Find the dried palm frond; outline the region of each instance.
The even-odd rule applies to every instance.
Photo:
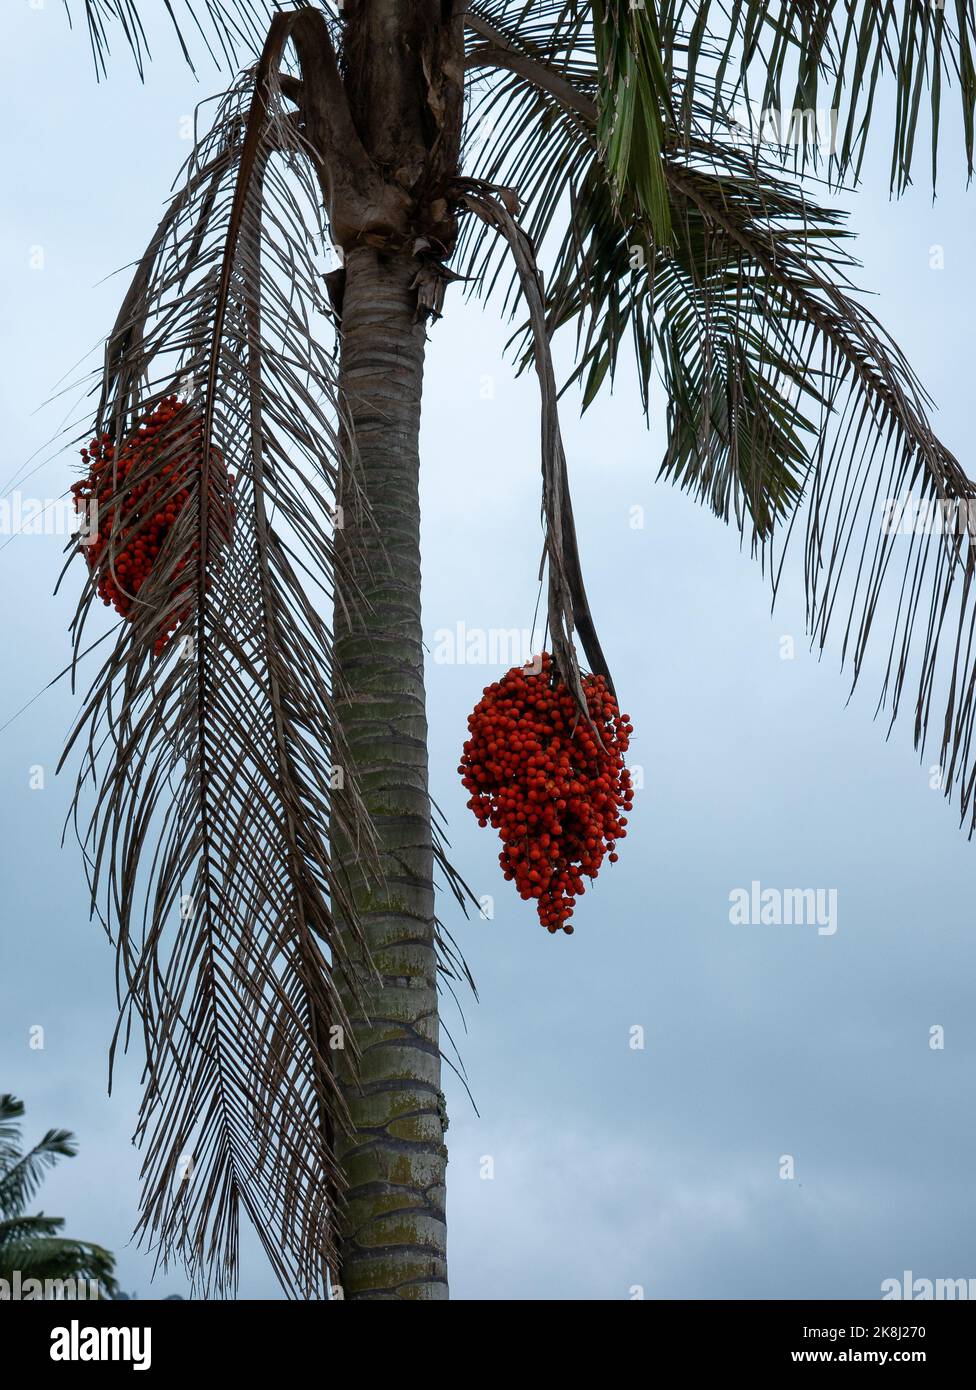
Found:
[[[273,12],[286,7],[274,0],[164,0],[153,0],[157,10],[163,9],[172,26],[185,59],[192,69],[194,48],[202,46],[217,65],[222,60],[232,69],[236,67],[241,56],[260,53]],[[134,0],[82,0],[96,74],[105,75],[110,54],[113,26],[117,25],[142,77],[152,52],[141,14],[148,8]],[[70,23],[71,17],[71,0],[64,0]]]
[[[333,507],[340,465],[355,486],[355,465],[339,408],[324,287],[319,193],[310,152],[282,100],[276,74],[287,30],[275,26],[259,66],[225,94],[141,263],[108,344],[97,425],[120,446],[149,406],[182,390],[203,430],[191,496],[90,688],[68,748],[82,760],[72,813],[88,862],[93,906],[117,941],[121,1014],[113,1049],[138,1026],[146,1046],[146,1086],[136,1140],[145,1148],[141,1235],[158,1243],[159,1257],[182,1256],[202,1291],[234,1288],[240,1209],[248,1214],[287,1293],[321,1297],[334,1256],[333,1215],[342,1188],[330,1138],[346,1113],[329,1058],[339,1042],[356,1055],[338,984],[357,989],[347,948],[366,954],[341,866],[331,861],[327,844],[337,816],[366,868],[376,863],[374,840],[333,717],[332,635],[318,608],[332,596],[335,561]],[[223,546],[213,539],[213,450],[236,477],[233,532]],[[87,630],[97,574],[91,575],[73,625],[76,653]],[[163,616],[183,613],[177,634],[157,657],[152,650]],[[108,508],[117,518],[125,503],[120,476]],[[114,531],[101,564],[113,565],[118,543]]]

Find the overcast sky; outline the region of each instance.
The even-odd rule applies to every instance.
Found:
[[[568,399],[564,427],[592,608],[635,734],[630,757],[645,773],[618,864],[579,902],[574,936],[549,937],[498,874],[496,838],[473,823],[455,769],[468,711],[500,667],[430,660],[428,677],[433,793],[450,820],[455,862],[477,892],[494,896],[494,920],[464,922],[446,899],[441,907],[479,982],[480,1003],[464,999],[467,1034],[449,1000],[444,1018],[459,1043],[481,1118],[449,1074],[449,1250],[455,1298],[759,1297],[878,1298],[886,1277],[974,1277],[976,925],[972,907],[976,848],[966,838],[911,746],[910,715],[886,743],[871,672],[849,708],[836,645],[819,663],[805,645],[799,547],[772,617],[767,582],[724,525],[654,478],[665,443],[660,412],[647,431],[627,372],[582,422]],[[78,389],[44,406],[111,325],[123,281],[108,276],[142,252],[186,149],[183,119],[222,79],[204,65],[197,84],[165,37],[144,88],[121,50],[106,84],[95,85],[84,32],[69,33],[60,4],[7,0],[0,21],[4,162],[1,495],[31,458],[22,497],[55,498],[71,483],[75,459],[46,445],[83,400]],[[29,1138],[56,1124],[76,1132],[82,1152],[47,1179],[38,1206],[67,1218],[69,1232],[117,1251],[123,1287],[144,1297],[187,1291],[181,1270],[152,1276],[152,1256],[127,1243],[137,1212],[139,1154],[129,1144],[137,1106],[138,1058],[126,1063],[109,1100],[106,1055],[114,1021],[112,948],[88,918],[78,849],[58,846],[70,787],[53,773],[76,702],[62,682],[0,733],[3,925],[0,940],[0,1088],[26,1100]],[[532,378],[514,379],[496,312],[454,297],[431,335],[423,430],[424,623],[432,654],[444,629],[530,628],[540,547],[537,393]],[[939,197],[933,206],[922,169],[916,191],[889,204],[881,145],[854,206],[864,285],[937,401],[936,428],[974,476],[972,203],[956,141],[947,139]],[[65,665],[77,569],[54,599],[63,537],[0,534],[4,637],[1,725]],[[836,892],[836,928],[730,924],[729,894],[756,881],[779,888],[819,886]],[[252,1239],[245,1241],[240,1294],[275,1298],[276,1285]],[[795,659],[781,659],[784,635],[795,639]],[[929,1046],[932,1028],[944,1028],[944,1049]],[[28,1046],[39,1024],[45,1047]]]

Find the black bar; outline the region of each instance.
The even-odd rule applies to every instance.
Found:
[[[79,1373],[169,1376],[238,1370],[248,1380],[313,1365],[327,1381],[349,1356],[356,1361],[356,1343],[344,1339],[412,1331],[434,1315],[446,1338],[460,1332],[466,1339],[452,1356],[445,1342],[444,1384],[453,1385],[471,1371],[460,1347],[475,1346],[479,1380],[493,1360],[508,1378],[540,1362],[548,1375],[566,1365],[575,1378],[594,1357],[597,1384],[615,1364],[621,1370],[632,1358],[649,1376],[671,1364],[692,1375],[698,1368],[745,1372],[755,1368],[780,1370],[802,1365],[875,1365],[887,1369],[924,1366],[967,1373],[974,1330],[973,1305],[965,1301],[699,1301],[644,1301],[638,1304],[539,1301],[479,1303],[457,1300],[429,1314],[414,1305],[407,1325],[403,1308],[278,1302],[126,1301],[0,1302],[0,1334],[13,1353],[20,1383],[34,1369],[68,1380]],[[412,1380],[409,1350],[403,1350],[388,1368]],[[362,1372],[377,1366],[372,1349],[363,1356]],[[79,1359],[94,1350],[99,1359]],[[130,1359],[109,1359],[114,1351]]]

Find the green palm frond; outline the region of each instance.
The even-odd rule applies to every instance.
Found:
[[[0,1278],[10,1281],[18,1270],[22,1278],[96,1280],[107,1294],[116,1291],[113,1255],[99,1245],[61,1237],[64,1218],[26,1213],[25,1206],[32,1198],[46,1173],[61,1157],[76,1157],[77,1149],[72,1133],[58,1129],[49,1130],[38,1144],[26,1153],[20,1150],[20,1124],[25,1108],[23,1102],[7,1093],[0,1096]]]
[[[73,1134],[65,1130],[53,1129],[48,1131],[37,1145],[8,1165],[0,1161],[0,1215],[7,1217],[19,1214],[31,1199],[43,1180],[45,1173],[62,1157],[73,1157],[78,1153]]]
[[[63,1226],[63,1219],[38,1216],[0,1223],[0,1277],[10,1282],[17,1271],[22,1279],[96,1281],[104,1293],[111,1297],[117,1290],[114,1256],[109,1251],[94,1243],[66,1238],[56,1234]]]
[[[598,83],[592,25],[581,7],[566,4],[564,0],[546,0],[526,6],[507,0],[479,0],[468,17],[466,66],[469,73],[469,105],[462,162],[465,174],[483,184],[515,188],[524,211],[522,222],[533,244],[541,246],[560,213],[569,188],[581,178],[595,156]],[[463,270],[486,297],[498,286],[500,273],[509,268],[502,243],[483,222],[471,218],[463,225],[456,256]],[[519,278],[512,274],[507,284],[506,304],[515,304]]]
[[[933,533],[902,538],[885,530],[886,502],[912,494],[922,504],[951,508],[976,496],[976,488],[927,422],[931,403],[902,353],[844,281],[849,261],[836,244],[837,217],[761,170],[731,167],[727,150],[711,151],[709,160],[669,159],[666,164],[680,235],[674,258],[655,256],[637,286],[631,267],[610,296],[598,298],[609,273],[600,246],[591,246],[588,342],[582,360],[590,362],[590,395],[627,334],[633,335],[644,382],[656,357],[668,396],[669,444],[662,471],[711,505],[762,548],[775,539],[774,524],[788,519],[791,533],[805,498],[805,571],[808,629],[820,649],[835,626],[842,628],[842,654],[857,681],[882,612],[894,613],[888,648],[882,699],[894,723],[906,691],[913,697],[915,748],[923,750],[931,717],[937,726],[948,789],[958,790],[961,817],[976,829],[969,688],[973,673],[967,633],[973,618],[974,535],[967,525],[956,535]],[[565,257],[566,274],[552,286],[554,322],[571,318],[579,294]],[[936,705],[938,688],[946,690],[944,707]]]
[[[638,190],[608,175],[605,150],[597,134],[601,119],[596,54],[587,62],[587,37],[564,5],[532,6],[536,24],[528,40],[514,21],[504,29],[506,5],[496,5],[480,24],[479,39],[488,33],[497,52],[503,42],[513,56],[501,79],[481,93],[474,108],[474,127],[495,126],[492,143],[479,142],[474,167],[485,179],[514,187],[525,204],[526,230],[539,245],[562,219],[565,227],[550,285],[550,330],[575,320],[577,331],[577,376],[584,381],[584,407],[613,375],[619,353],[629,341],[635,349],[646,408],[654,361],[665,376],[672,416],[666,469],[692,488],[701,487],[721,516],[744,505],[762,536],[796,499],[806,451],[797,433],[809,419],[781,398],[781,386],[798,391],[798,376],[810,381],[791,355],[782,331],[764,343],[756,326],[741,332],[738,277],[704,218],[667,183],[668,162],[681,142],[671,134],[667,157],[655,158],[668,195],[668,240],[660,242]],[[461,239],[468,270],[490,291],[501,267],[493,245],[469,226]],[[801,205],[793,189],[776,188],[779,212],[793,214]],[[647,294],[646,277],[635,271],[635,258],[656,264],[654,295]],[[710,308],[704,324],[694,301],[708,282]],[[476,43],[471,50],[475,75],[488,56]],[[570,95],[537,73],[542,68],[569,88]],[[753,169],[750,160],[738,159],[739,175]],[[811,218],[805,218],[803,235],[812,239]],[[836,217],[821,210],[821,219],[832,226]]]
[[[0,1248],[5,1244],[21,1242],[28,1238],[55,1235],[63,1229],[65,1223],[63,1217],[50,1217],[43,1214],[21,1214],[0,1220]]]
[[[854,263],[841,247],[843,214],[814,204],[796,187],[733,151],[701,145],[700,150],[721,154],[721,161],[668,158],[663,163],[672,205],[673,244],[664,252],[657,248],[647,225],[614,205],[597,159],[592,160],[572,197],[570,222],[558,253],[550,290],[550,327],[574,324],[577,332],[576,377],[582,381],[584,409],[613,375],[620,355],[633,348],[645,411],[648,407],[655,366],[663,379],[669,412],[668,449],[663,471],[704,499],[725,519],[745,505],[759,540],[769,536],[774,522],[788,514],[801,493],[808,451],[804,437],[823,405],[822,382],[810,372],[796,335],[803,318],[778,272],[787,255],[807,259],[822,279],[843,278]],[[759,262],[709,211],[722,206],[733,224],[762,240],[767,255]],[[704,206],[690,197],[682,179],[704,195]]]
[[[671,198],[664,192],[654,148],[690,147],[694,134],[713,138],[745,111],[751,124],[739,128],[744,137],[785,142],[772,152],[802,171],[812,163],[836,181],[859,174],[869,138],[891,138],[891,183],[899,193],[908,185],[918,147],[921,112],[928,106],[933,183],[947,91],[957,103],[970,176],[976,123],[976,15],[973,0],[883,0],[866,6],[851,0],[795,0],[779,5],[757,0],[667,0],[633,6],[626,0],[473,0],[467,16],[472,102],[468,125],[477,142],[464,170],[472,177],[517,188],[527,208],[527,228],[538,243],[581,158],[581,138],[599,144],[615,198],[636,208],[664,246]]]
[[[21,1130],[20,1121],[24,1117],[25,1109],[24,1102],[8,1093],[2,1093],[0,1097],[0,1169],[4,1169],[11,1163],[16,1161],[20,1153],[19,1143]]]
[[[56,1164],[59,1158],[76,1156],[77,1148],[73,1134],[65,1130],[52,1129],[27,1153],[21,1151],[21,1121],[25,1112],[24,1102],[8,1093],[0,1094],[0,1217],[12,1219],[21,1217],[27,1204],[35,1193],[47,1171]]]
[[[662,471],[737,527],[765,556],[784,521],[790,534],[802,514],[807,528],[804,565],[809,630],[820,649],[835,626],[842,629],[842,652],[858,682],[871,634],[888,645],[882,699],[893,723],[906,693],[913,699],[915,748],[924,750],[930,719],[938,730],[947,791],[957,789],[961,818],[976,828],[969,685],[974,673],[967,633],[973,618],[974,533],[899,536],[884,529],[886,501],[912,494],[920,504],[950,509],[976,496],[976,488],[927,422],[931,403],[904,356],[849,285],[853,262],[837,239],[844,234],[838,210],[819,206],[767,165],[700,135],[690,156],[673,152],[663,160],[672,199],[674,242],[670,255],[656,250],[649,228],[618,215],[595,169],[573,198],[573,215],[550,287],[551,327],[574,323],[579,339],[578,368],[590,402],[632,342],[647,407],[654,367],[660,371],[668,402],[668,444]],[[888,637],[878,636],[882,612],[894,612]],[[781,555],[771,569],[777,582]]]
[[[631,202],[650,227],[659,247],[670,242],[670,203],[660,160],[675,122],[672,110],[672,85],[662,59],[663,41],[654,4],[633,5],[630,0],[593,0],[592,13],[599,90],[597,132],[603,166],[617,202]]]
[[[893,723],[908,692],[913,699],[915,748],[924,749],[930,719],[938,728],[947,795],[957,789],[962,819],[976,830],[976,762],[972,741],[976,668],[968,636],[974,617],[974,531],[965,523],[957,534],[894,535],[884,525],[885,502],[911,491],[920,504],[950,509],[976,496],[976,489],[927,421],[931,403],[902,353],[855,293],[839,210],[819,204],[787,174],[783,152],[773,147],[742,148],[711,89],[729,95],[724,76],[704,72],[715,57],[714,38],[699,18],[693,40],[678,44],[675,7],[661,9],[661,30],[674,38],[667,65],[680,115],[658,162],[668,189],[670,240],[661,243],[640,193],[606,165],[597,69],[567,97],[551,76],[571,84],[587,44],[560,47],[580,6],[547,7],[550,37],[508,64],[481,101],[512,124],[519,117],[518,89],[525,89],[523,142],[493,160],[492,176],[522,193],[518,173],[535,175],[545,197],[526,213],[528,227],[546,233],[556,226],[558,210],[568,214],[548,292],[548,330],[573,325],[577,335],[577,369],[587,405],[612,378],[621,354],[632,346],[647,409],[655,370],[662,376],[668,403],[668,444],[661,471],[738,528],[770,563],[775,585],[783,558],[770,549],[781,529],[789,536],[802,515],[807,528],[804,565],[809,629],[819,648],[838,625],[855,684],[863,670],[870,634],[888,645],[881,700]],[[548,131],[555,125],[565,145],[555,170],[546,161]],[[481,243],[471,236],[463,248],[474,266]],[[876,633],[888,611],[895,615],[887,639]],[[503,26],[506,6],[491,6],[491,23]],[[789,23],[778,38],[796,47]],[[515,45],[516,18],[510,9],[509,41]],[[696,90],[682,92],[692,73]],[[813,52],[816,25],[806,38]]]
[[[779,113],[784,131],[792,126],[800,140],[796,151],[801,165],[823,157],[803,120],[792,121],[792,112],[835,112],[836,144],[831,161],[836,178],[859,173],[869,137],[890,139],[891,186],[900,192],[908,185],[919,144],[920,117],[927,108],[931,176],[934,184],[944,98],[957,104],[969,176],[974,169],[974,117],[976,113],[976,17],[972,0],[793,0],[777,4],[765,0],[664,0],[656,6],[666,66],[689,95],[682,109],[690,129],[690,94],[709,103],[711,113],[722,126],[738,100],[763,111]]]

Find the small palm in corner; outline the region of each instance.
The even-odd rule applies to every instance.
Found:
[[[24,1102],[8,1094],[0,1094],[0,1278],[11,1285],[18,1270],[22,1285],[29,1279],[96,1281],[102,1297],[112,1297],[116,1294],[115,1258],[108,1250],[91,1242],[65,1238],[60,1233],[64,1225],[64,1218],[26,1212],[45,1174],[60,1158],[76,1156],[77,1150],[73,1134],[65,1130],[50,1129],[30,1151],[22,1151],[20,1120],[24,1114]]]

